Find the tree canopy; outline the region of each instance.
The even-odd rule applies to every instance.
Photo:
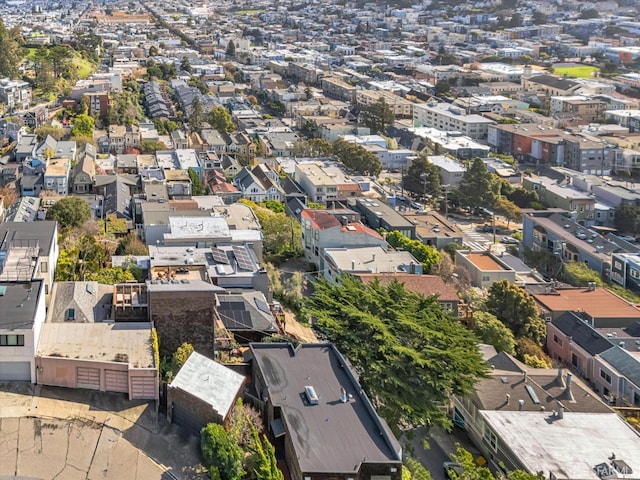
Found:
[[[20,27],[16,26],[10,29],[6,28],[3,20],[0,17],[0,52],[3,52],[0,56],[0,77],[5,76],[11,78],[17,78],[19,74],[19,68],[22,57],[22,37],[20,31]]]
[[[59,200],[47,210],[46,218],[49,220],[56,220],[62,228],[69,227],[78,227],[90,219],[92,215],[90,207],[82,198],[73,196],[63,198]]]
[[[473,313],[474,331],[481,339],[483,342],[495,347],[497,351],[505,351],[506,353],[515,354],[515,339],[513,334],[508,327],[492,314],[487,312],[477,311]]]
[[[507,280],[495,282],[490,287],[485,305],[487,311],[495,316],[511,330],[516,337],[528,337],[536,343],[542,344],[546,336],[546,326],[544,322],[538,314],[533,297],[521,288]]]
[[[614,226],[621,232],[632,234],[640,234],[640,206],[631,205],[626,203],[621,203],[615,208],[614,219]]]
[[[391,107],[386,101],[384,97],[380,96],[374,103],[361,107],[361,115],[363,123],[370,129],[372,134],[384,133],[389,125],[391,125],[395,120],[395,116]]]
[[[398,231],[386,232],[386,240],[393,248],[407,251],[417,259],[421,263],[424,273],[429,273],[432,267],[440,261],[440,256],[438,251],[434,248],[418,240],[412,240]]]
[[[333,145],[333,152],[344,165],[362,175],[371,176],[378,176],[382,168],[380,161],[374,154],[368,151],[363,147],[339,138]]]
[[[227,109],[221,106],[216,106],[208,113],[206,119],[209,124],[216,130],[221,133],[228,132],[235,130],[235,125],[230,114]]]
[[[86,114],[80,114],[75,117],[73,121],[73,126],[71,132],[72,136],[83,136],[92,137],[94,132],[94,119],[90,116]]]
[[[201,434],[201,450],[205,464],[210,467],[211,479],[228,480],[239,480],[244,476],[243,461],[244,454],[236,439],[221,425],[211,423],[202,429]]]
[[[191,181],[192,187],[192,195],[197,196],[206,195],[206,186],[202,181],[197,171],[192,168],[188,168],[188,174]]]
[[[398,281],[384,287],[376,281],[366,285],[354,277],[347,275],[339,278],[336,284],[320,278],[316,283],[314,292],[306,304],[308,311],[317,321],[317,327],[351,362],[360,378],[360,383],[379,412],[397,433],[401,428],[419,425],[449,425],[450,421],[440,406],[450,394],[463,395],[470,392],[476,380],[485,374],[486,366],[478,350],[477,339],[471,332],[448,316],[435,297],[426,298],[408,290]]]
[[[457,196],[461,205],[472,207],[482,207],[491,208],[495,205],[497,198],[497,191],[496,193],[497,184],[493,176],[487,169],[485,164],[480,158],[476,158],[466,170],[458,187]]]
[[[428,159],[426,155],[420,154],[411,164],[407,171],[407,173],[403,178],[403,185],[406,190],[421,195],[431,195],[435,196],[439,195],[440,189],[440,180],[438,168],[432,163]]]

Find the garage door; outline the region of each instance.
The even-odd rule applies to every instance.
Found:
[[[128,372],[126,371],[105,370],[105,387],[106,391],[128,393]]]
[[[31,381],[31,366],[30,362],[0,362],[0,381]]]
[[[96,368],[77,367],[77,388],[91,389],[100,390],[100,370]]]
[[[189,433],[195,435],[199,435],[202,428],[206,425],[206,421],[186,408],[182,407],[178,404],[172,403],[172,423],[180,426]]]
[[[155,377],[143,376],[131,376],[131,399],[155,399],[158,393],[156,383]]]

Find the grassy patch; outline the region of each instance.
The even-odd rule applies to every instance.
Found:
[[[594,78],[594,72],[598,72],[601,70],[597,67],[585,65],[576,65],[574,66],[558,67],[553,70],[553,73],[560,76],[564,76],[576,78]]]
[[[73,67],[75,67],[79,78],[82,79],[88,78],[96,69],[96,66],[87,60],[83,59],[79,54],[75,54],[72,60]]]

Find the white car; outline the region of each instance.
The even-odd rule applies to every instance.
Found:
[[[504,244],[518,244],[519,242],[518,240],[512,237],[506,236],[502,238],[501,238],[500,242]]]

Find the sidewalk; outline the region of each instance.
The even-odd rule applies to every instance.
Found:
[[[48,387],[19,382],[0,383],[0,441],[2,458],[8,460],[0,463],[0,479],[3,475],[39,478],[76,478],[80,470],[82,478],[150,480],[180,479],[199,480],[207,477],[200,463],[199,443],[196,437],[185,436],[179,427],[167,423],[165,418],[156,414],[154,403],[128,400],[125,395],[93,391]]]

